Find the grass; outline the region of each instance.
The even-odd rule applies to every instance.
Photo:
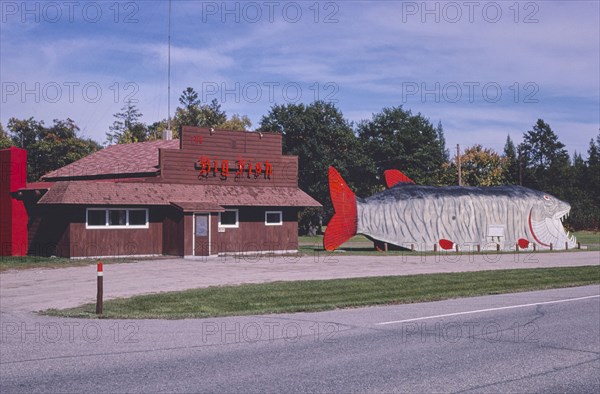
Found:
[[[263,284],[215,287],[177,292],[169,292],[108,301],[104,303],[104,318],[140,319],[145,318],[177,319],[186,318],[202,318],[220,316],[317,311],[373,305],[414,303],[464,297],[586,285],[600,283],[600,266],[586,266],[582,267],[506,270],[420,275],[308,281],[278,282]],[[61,310],[52,309],[42,313],[54,316],[95,318],[95,304],[88,304],[79,307]]]
[[[94,265],[100,260],[96,259],[71,259],[52,257],[24,256],[26,257],[0,257],[0,271],[48,268],[61,268]],[[361,235],[357,235],[341,246],[335,253],[343,253],[349,255],[387,255],[434,254],[431,252],[389,251],[384,253],[374,250],[372,241]],[[310,237],[306,236],[299,236],[300,254],[307,255],[311,255],[317,253],[325,253],[322,244],[322,235]],[[595,251],[600,250],[600,232],[584,231],[574,233],[578,241],[583,245],[587,246],[587,251]],[[128,263],[140,261],[142,259],[130,258],[111,258],[107,259],[101,259],[105,264],[124,263]],[[515,253],[510,251],[498,252],[493,251],[491,252],[481,252],[494,254],[501,253]],[[162,257],[156,257],[152,258],[143,258],[143,260],[154,259],[159,259]],[[552,253],[548,251],[541,251],[540,253]],[[171,258],[174,256],[165,256],[165,258]]]
[[[139,261],[141,259],[125,258],[95,259],[72,259],[53,257],[25,256],[23,257],[8,257],[2,256],[0,259],[0,272],[11,270],[40,269],[41,268],[60,268],[84,266],[97,264],[98,261],[102,261],[104,264],[127,263]]]
[[[354,255],[369,255],[382,253],[374,250],[372,241],[362,235],[357,235],[352,238],[340,246],[337,250],[343,253]],[[582,246],[588,247],[585,249],[580,249],[584,251],[595,251],[600,250],[600,232],[592,231],[579,231],[573,233]],[[323,251],[323,235],[315,236],[299,236],[299,248],[302,253],[307,254]],[[389,251],[384,253],[387,255],[402,255],[408,253],[424,253],[422,252],[411,252],[406,250],[404,251]],[[550,253],[550,251],[545,250],[538,252]],[[510,251],[503,251],[502,253],[515,253]],[[484,253],[499,253],[494,251],[492,252],[481,252]],[[574,249],[571,251],[578,251],[578,249]]]

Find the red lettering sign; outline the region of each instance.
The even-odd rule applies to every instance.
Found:
[[[213,177],[219,176],[221,180],[226,180],[230,175],[229,161],[224,159],[220,161],[220,168],[218,159],[202,156],[194,163],[195,169],[199,171],[198,179],[208,178],[211,173]],[[270,179],[273,173],[273,165],[267,160],[263,163],[259,162],[255,163],[251,161],[243,159],[238,159],[235,163],[235,178],[238,179],[244,176],[256,179],[263,174],[264,179]]]

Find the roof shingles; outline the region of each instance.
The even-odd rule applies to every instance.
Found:
[[[80,179],[86,177],[100,177],[121,176],[124,174],[155,174],[158,170],[158,162],[159,158],[158,149],[162,148],[169,149],[179,149],[179,140],[158,140],[148,142],[113,145],[94,153],[68,165],[47,174],[42,177],[43,180],[59,180]]]
[[[39,200],[39,204],[103,205],[168,205],[172,202],[206,203],[225,206],[320,206],[320,204],[300,189],[292,187],[260,187],[216,186],[160,183],[104,182],[84,181],[76,182],[56,182],[52,188]]]

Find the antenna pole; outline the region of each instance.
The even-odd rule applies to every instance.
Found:
[[[169,0],[168,31],[168,120],[167,129],[171,131],[171,121],[170,104],[170,100],[171,94],[170,96],[171,86],[171,0]]]

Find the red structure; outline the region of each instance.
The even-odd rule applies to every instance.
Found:
[[[0,150],[0,256],[22,256],[27,255],[28,247],[28,215],[23,201],[17,200],[12,198],[11,194],[26,186],[27,162],[27,152],[22,149],[12,147],[8,149]]]
[[[26,184],[26,158],[24,150],[12,149],[2,152],[3,179],[2,188],[2,230],[3,253],[10,255],[22,254],[76,258],[80,257],[173,255],[178,256],[211,256],[225,254],[266,253],[288,253],[298,250],[298,210],[306,206],[321,207],[319,203],[298,188],[298,157],[282,154],[282,134],[184,127],[180,140],[162,140],[110,146],[66,166],[44,175],[40,182]]]

